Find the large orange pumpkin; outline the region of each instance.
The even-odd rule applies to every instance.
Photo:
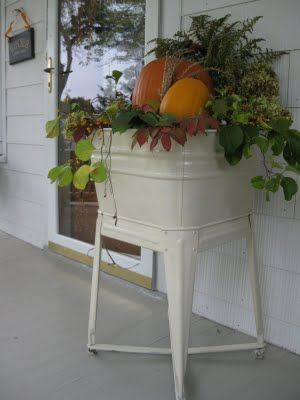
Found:
[[[206,85],[202,81],[192,78],[185,78],[179,80],[172,85],[168,90],[165,95],[161,103],[160,110],[160,114],[173,113],[178,119],[182,119],[191,118],[197,116],[201,111],[201,110],[210,97],[210,93]]]
[[[141,106],[145,104],[150,100],[160,100],[160,94],[162,86],[165,66],[166,58],[161,58],[152,61],[144,66],[136,82],[132,96],[132,104],[135,106]],[[195,62],[186,60],[181,60],[175,70],[175,81],[187,77],[192,77],[203,81],[209,89],[212,94],[213,91],[213,83],[207,71],[199,64],[195,64]]]

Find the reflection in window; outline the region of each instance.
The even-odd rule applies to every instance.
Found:
[[[91,101],[95,111],[100,111],[104,107],[103,97],[113,97],[115,89],[111,80],[105,80],[106,76],[111,74],[113,70],[120,70],[123,74],[119,84],[121,89],[129,98],[137,76],[143,64],[145,33],[145,0],[59,0],[59,98],[59,109],[67,110],[71,102],[76,102],[85,107],[91,107]],[[59,225],[60,233],[81,240],[92,243],[94,239],[95,221],[97,210],[97,200],[93,183],[82,194],[70,187],[59,191]],[[59,161],[64,162],[73,157],[72,149],[61,139],[59,145]],[[132,248],[130,252],[137,252]]]

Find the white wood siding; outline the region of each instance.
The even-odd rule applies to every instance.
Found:
[[[254,195],[255,228],[259,260],[259,271],[261,286],[266,336],[266,340],[300,354],[300,195],[292,202],[285,202],[281,194],[273,197],[268,203],[260,193]],[[277,49],[288,49],[292,52],[277,63],[276,69],[282,85],[281,98],[284,104],[290,108],[294,115],[295,127],[300,129],[300,45],[299,38],[300,0],[258,0],[252,1],[230,0],[183,0],[177,10],[181,11],[181,21],[175,26],[177,19],[174,14],[175,4],[170,0],[163,0],[163,10],[171,9],[171,16],[166,12],[163,16],[163,33],[166,37],[178,29],[180,25],[186,29],[190,26],[190,16],[203,12],[218,17],[231,13],[233,19],[243,19],[259,15],[265,17],[258,23],[256,34],[267,38],[267,46]],[[199,255],[195,287],[193,308],[194,312],[233,328],[254,335],[255,329],[249,284],[246,268],[246,252],[244,239],[217,248]],[[157,260],[158,267],[157,282],[159,290],[165,291],[165,286],[162,266],[163,262],[161,254]],[[168,27],[173,25],[173,30]]]
[[[46,143],[43,123],[44,115],[44,79],[43,70],[45,62],[46,0],[25,0],[21,1],[1,0],[5,7],[5,23],[7,27],[14,16],[13,9],[24,7],[35,29],[35,49],[36,55],[34,59],[10,66],[8,60],[8,51],[7,40],[5,46],[5,95],[6,101],[5,118],[7,145],[7,162],[0,165],[0,229],[40,247],[46,245],[46,158]],[[18,21],[15,28],[16,33],[22,29],[22,22]]]

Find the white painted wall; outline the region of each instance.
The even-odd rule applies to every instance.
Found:
[[[4,119],[7,141],[7,163],[0,163],[0,229],[40,247],[46,245],[46,166],[46,143],[43,123],[44,85],[43,69],[45,65],[46,0],[24,0],[20,1],[6,0],[1,0],[5,18],[5,26],[1,26],[2,33],[14,17],[13,9],[24,7],[35,29],[35,41],[36,55],[35,59],[11,66],[8,62],[8,48],[7,43],[5,39],[5,69],[2,81],[5,90],[4,94],[6,102]],[[16,34],[22,27],[22,22],[18,21],[16,25]]]
[[[276,195],[268,204],[260,193],[256,193],[254,201],[255,228],[259,260],[259,270],[261,285],[266,336],[266,340],[300,354],[300,195],[293,201],[286,203],[281,195]],[[252,1],[230,0],[185,0],[179,1],[163,0],[163,35],[169,36],[181,26],[186,30],[190,24],[190,16],[204,12],[216,17],[231,13],[233,19],[243,19],[259,15],[265,16],[257,25],[257,34],[266,38],[268,47],[292,50],[276,65],[282,86],[281,95],[283,103],[291,109],[295,118],[295,127],[300,129],[300,45],[299,38],[300,0],[260,0]],[[195,286],[193,311],[208,318],[250,334],[254,335],[255,331],[249,283],[246,271],[246,257],[245,242],[241,240],[214,249],[199,255]],[[162,255],[157,255],[157,288],[165,292]],[[177,26],[171,21],[178,21]]]

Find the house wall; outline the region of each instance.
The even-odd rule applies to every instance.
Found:
[[[45,36],[46,28],[45,11],[46,0],[25,0],[21,1],[1,0],[4,5],[6,28],[14,17],[13,9],[24,7],[30,19],[35,30],[35,42],[36,54],[35,59],[11,66],[8,62],[8,48],[6,40],[5,65],[5,75],[6,117],[7,157],[7,163],[0,163],[0,229],[40,247],[46,243],[46,145],[44,129],[44,81],[43,70],[45,63]],[[22,27],[22,22],[18,20],[15,29],[16,34]]]
[[[272,197],[270,202],[266,202],[262,194],[255,192],[254,207],[256,240],[258,249],[259,271],[262,295],[266,340],[300,354],[300,194],[292,202],[285,202],[281,194]],[[205,13],[218,17],[231,13],[233,19],[243,19],[259,15],[264,17],[257,25],[256,34],[266,38],[268,46],[279,50],[290,50],[289,54],[284,56],[276,67],[281,83],[281,98],[284,105],[290,108],[294,115],[295,127],[300,129],[300,82],[299,78],[300,64],[299,22],[300,14],[300,2],[296,0],[260,0],[252,1],[230,0],[184,0],[180,1],[164,0],[162,8],[162,32],[165,37],[173,33],[181,26],[186,30],[191,22],[190,16]],[[244,240],[240,240],[199,254],[194,293],[193,311],[208,318],[241,331],[254,335],[255,329],[251,300],[250,288],[246,268],[246,252]],[[165,291],[162,255],[158,255],[157,286],[159,290]],[[178,21],[177,26],[171,21]]]

